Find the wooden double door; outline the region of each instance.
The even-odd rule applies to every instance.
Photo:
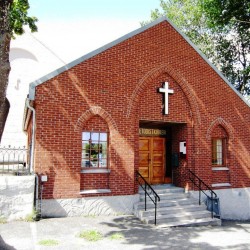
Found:
[[[159,137],[140,137],[139,142],[139,171],[142,176],[151,184],[159,184],[164,183],[165,175],[166,156],[165,147],[166,143],[165,138]]]

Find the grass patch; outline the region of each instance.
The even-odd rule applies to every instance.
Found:
[[[120,233],[115,233],[111,235],[110,234],[109,239],[114,240],[123,240],[124,239],[124,235]]]
[[[88,218],[96,218],[97,216],[93,214],[88,214],[90,215],[86,215],[83,217]]]
[[[103,239],[103,235],[99,232],[95,230],[84,230],[86,231],[81,231],[79,235],[77,235],[81,238],[83,238],[88,241],[98,241],[102,239]]]
[[[4,217],[0,217],[0,224],[6,224],[7,223],[7,219]]]
[[[33,222],[34,220],[33,214],[31,214],[27,215],[24,219],[24,221],[29,222]]]
[[[40,245],[45,246],[55,246],[59,244],[59,242],[55,240],[51,239],[43,239],[45,240],[41,240],[37,243]]]
[[[36,221],[36,220],[38,213],[34,208],[31,213],[27,215],[24,219],[24,221],[28,222],[32,222]]]

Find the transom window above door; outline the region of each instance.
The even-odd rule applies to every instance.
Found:
[[[108,133],[104,132],[94,132],[84,131],[82,134],[82,167],[87,168],[107,168],[108,164],[108,157],[107,153],[108,143]]]

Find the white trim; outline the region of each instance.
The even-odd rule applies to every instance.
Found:
[[[217,184],[212,184],[212,187],[229,187],[232,185],[229,183],[215,183]]]
[[[229,168],[227,167],[212,167],[212,171],[229,171]]]
[[[109,189],[93,189],[91,190],[82,190],[81,189],[80,194],[94,194],[107,193],[111,193],[111,190]]]
[[[109,173],[112,171],[109,169],[103,169],[99,168],[95,169],[93,168],[89,168],[87,169],[83,169],[82,168],[81,173]]]

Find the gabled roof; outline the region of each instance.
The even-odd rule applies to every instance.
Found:
[[[188,37],[177,28],[167,17],[163,16],[148,24],[129,33],[93,51],[81,57],[50,73],[31,83],[30,82],[29,91],[29,99],[31,100],[35,100],[35,89],[36,87],[44,82],[49,80],[58,75],[83,62],[88,59],[93,57],[114,46],[136,35],[141,33],[150,28],[160,23],[165,21],[169,23],[186,41],[209,65],[228,85],[250,108],[250,105],[244,98],[232,85],[225,77],[207,58],[191,41]]]

